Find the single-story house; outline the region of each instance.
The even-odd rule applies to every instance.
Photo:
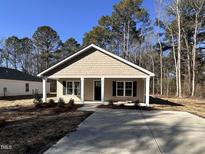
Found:
[[[38,77],[30,75],[20,71],[14,69],[2,67],[0,67],[0,97],[11,96],[18,96],[31,95],[35,93],[43,94],[42,93],[42,79]],[[50,91],[50,83],[47,83],[46,86],[46,90],[48,94]]]
[[[47,79],[53,79],[57,81],[57,98],[72,99],[76,101],[80,101],[84,103],[92,101],[100,101],[102,102],[111,100],[116,101],[132,101],[139,100],[140,102],[144,102],[148,107],[149,103],[149,93],[150,77],[154,76],[153,73],[126,60],[93,44],[92,44],[61,61],[53,66],[38,74],[38,76],[43,78],[43,101],[46,102],[46,90],[45,85]]]

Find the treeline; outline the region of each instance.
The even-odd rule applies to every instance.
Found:
[[[55,30],[48,26],[42,26],[37,28],[32,37],[33,38],[24,37],[26,38],[19,38],[16,36],[12,36],[2,41],[1,58],[1,65],[7,67],[18,69],[23,71],[27,73],[35,75],[61,60],[79,49],[80,45],[74,38],[70,38],[68,39],[64,42],[61,41],[59,36]]]
[[[0,62],[2,66],[18,69],[34,75],[42,71],[85,46],[93,43],[155,73],[155,77],[151,79],[151,92],[154,94],[184,96],[205,96],[205,7],[205,0],[155,0],[155,16],[154,21],[150,19],[150,15],[142,5],[143,0],[121,0],[118,4],[114,5],[111,16],[102,16],[99,20],[97,25],[84,35],[82,46],[74,38],[70,38],[63,43],[55,30],[48,26],[44,26],[38,27],[31,38],[19,38],[15,36],[9,37],[1,42]]]

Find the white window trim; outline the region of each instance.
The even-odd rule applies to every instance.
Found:
[[[66,82],[66,93],[65,95],[70,95],[77,96],[81,96],[79,95],[75,95],[74,93],[75,85],[74,87],[74,82],[79,82],[80,84],[81,85],[81,84],[80,80],[68,80],[64,81]],[[68,82],[72,82],[72,94],[68,94],[67,91],[68,83],[67,85]],[[80,88],[81,91],[81,86]]]
[[[119,97],[133,97],[133,81],[116,81],[116,96]],[[131,96],[126,96],[126,82],[131,82],[132,83]],[[123,82],[123,96],[119,96],[117,90],[118,90],[117,85],[118,82]]]

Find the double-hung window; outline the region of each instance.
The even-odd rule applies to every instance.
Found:
[[[117,82],[117,89],[116,87],[117,91],[117,96],[124,96],[124,82]]]
[[[132,83],[134,82],[125,82],[125,96],[132,96],[132,92],[133,93],[132,91],[133,87],[132,89],[133,85]]]
[[[74,84],[74,95],[80,95],[80,82],[73,82]]]
[[[76,81],[67,81],[66,87],[67,95],[80,95],[80,82]]]
[[[73,93],[73,82],[69,82],[71,81],[67,82],[67,86],[66,90],[67,88],[67,93],[68,95],[72,95]]]
[[[133,82],[131,81],[117,81],[116,88],[116,92],[117,96],[133,96]]]

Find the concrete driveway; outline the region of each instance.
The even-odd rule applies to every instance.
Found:
[[[82,123],[77,131],[70,134],[61,139],[58,143],[45,152],[47,154],[58,154],[56,153],[65,154],[137,154],[162,154],[160,153],[169,154],[205,154],[205,119],[199,117],[185,112],[163,111],[147,111],[125,110],[121,110],[99,109]]]

